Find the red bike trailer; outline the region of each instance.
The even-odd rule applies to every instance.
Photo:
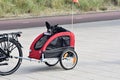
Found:
[[[34,59],[38,59],[39,60],[41,59],[43,53],[45,54],[46,51],[50,51],[50,50],[46,50],[48,46],[49,47],[49,44],[51,44],[53,40],[53,41],[59,37],[63,37],[64,38],[64,37],[68,37],[69,38],[69,41],[68,40],[69,44],[65,46],[62,46],[60,48],[57,49],[56,50],[61,49],[63,51],[62,49],[66,49],[66,48],[73,48],[74,49],[74,45],[75,45],[75,37],[74,37],[74,34],[72,32],[60,32],[60,33],[58,33],[52,36],[45,42],[45,44],[41,44],[41,45],[44,45],[41,48],[38,49],[35,49],[35,46],[36,44],[44,36],[44,33],[40,34],[33,42],[30,48],[29,58],[34,58]],[[46,56],[49,55],[50,53],[46,54]],[[55,50],[55,49],[54,49]]]

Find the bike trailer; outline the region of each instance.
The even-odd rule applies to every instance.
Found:
[[[40,60],[42,56],[43,53],[44,55],[44,57],[47,58],[55,58],[60,57],[63,51],[68,48],[70,49],[74,49],[75,41],[75,37],[73,33],[61,27],[59,27],[56,25],[57,26],[52,26],[52,27],[47,23],[46,22],[47,32],[40,34],[33,42],[30,47],[29,59],[30,58],[32,58]],[[50,32],[49,30],[51,27],[52,31]]]

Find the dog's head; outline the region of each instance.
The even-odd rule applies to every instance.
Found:
[[[58,26],[58,24],[53,26],[51,26],[48,22],[44,22],[46,23],[47,32],[53,34],[61,32],[69,31],[63,28]]]

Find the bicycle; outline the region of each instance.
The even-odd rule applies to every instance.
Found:
[[[8,75],[13,73],[18,69],[21,64],[22,60],[21,58],[15,58],[18,57],[23,57],[22,48],[21,50],[22,47],[18,40],[18,37],[20,37],[22,32],[17,32],[13,33],[10,33],[0,34],[0,75]]]

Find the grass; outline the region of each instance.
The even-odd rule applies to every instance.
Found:
[[[26,16],[26,15],[29,16],[45,16],[60,15],[71,14],[72,2],[72,0],[0,0],[0,17],[2,18],[7,17],[11,17]],[[97,11],[112,10],[120,8],[120,0],[118,0],[118,4],[117,6],[113,5],[114,4],[110,1],[112,0],[79,0],[80,6],[79,6],[76,4],[74,4],[74,13],[88,12],[91,11]]]

